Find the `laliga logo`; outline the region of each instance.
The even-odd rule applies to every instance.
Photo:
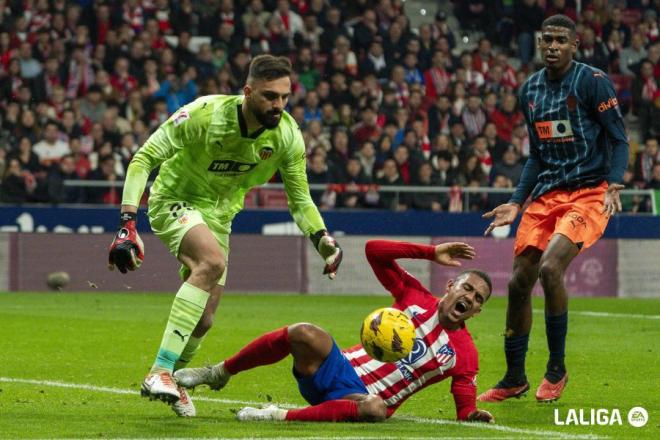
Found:
[[[604,409],[593,409],[588,410],[580,409],[569,409],[565,419],[560,419],[559,410],[557,407],[554,411],[554,424],[559,426],[570,425],[580,425],[584,426],[597,425],[623,425],[620,411],[616,408],[612,410]],[[642,427],[648,423],[648,412],[642,407],[634,407],[628,413],[627,419],[629,424],[634,427]]]

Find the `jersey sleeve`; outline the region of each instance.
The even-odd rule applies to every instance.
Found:
[[[476,348],[470,338],[468,343],[459,353],[459,363],[455,368],[456,372],[452,376],[451,392],[453,396],[456,408],[456,414],[457,420],[467,420],[469,414],[477,409],[476,404],[477,390],[476,383],[476,379],[478,372],[478,356]]]
[[[415,278],[397,264],[395,260],[401,258],[422,259],[433,260],[435,256],[435,247],[430,245],[424,245],[386,240],[371,240],[366,243],[365,250],[367,259],[380,283],[387,289],[398,302],[405,301],[406,297],[415,291],[424,295],[431,295],[429,291]]]
[[[279,171],[285,186],[289,209],[294,220],[302,232],[308,236],[320,230],[326,229],[325,225],[318,209],[314,203],[310,195],[306,172],[306,158],[304,141],[300,131],[297,127],[292,129],[292,137],[287,146],[290,150],[279,167]]]
[[[152,170],[174,155],[180,150],[189,146],[204,143],[212,112],[212,104],[207,102],[202,98],[179,109],[151,135],[131,160],[127,171],[122,200],[122,204],[138,206],[146,184],[148,177]]]
[[[622,116],[613,84],[606,74],[597,70],[583,83],[586,88],[587,104],[601,126],[606,132],[612,147],[610,158],[610,168],[607,178],[608,183],[621,183],[628,164],[629,150],[629,145]]]
[[[530,146],[530,153],[524,166],[517,186],[509,202],[518,204],[522,206],[538,182],[538,177],[541,170],[541,165],[538,156],[538,148],[535,134],[532,129],[534,123],[531,119],[526,96],[527,87],[522,87],[520,92],[519,99],[520,108],[524,109],[523,112],[528,131]]]

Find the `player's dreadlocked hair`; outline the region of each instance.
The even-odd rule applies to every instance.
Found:
[[[255,57],[252,61],[249,68],[248,81],[260,80],[269,81],[290,76],[292,72],[292,66],[290,60],[285,57],[278,57],[267,54],[263,54]]]
[[[569,30],[571,36],[576,36],[576,25],[574,21],[566,15],[560,14],[556,14],[545,19],[542,23],[541,29],[543,29],[549,26],[553,26],[565,28]]]
[[[458,276],[454,279],[458,280],[460,278],[469,274],[473,274],[476,275],[484,280],[488,286],[489,290],[489,293],[492,293],[492,282],[490,276],[485,272],[481,270],[477,269],[467,269],[458,274]]]

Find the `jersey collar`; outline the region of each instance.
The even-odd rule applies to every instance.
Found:
[[[262,133],[267,129],[263,125],[257,130],[251,134],[248,133],[247,124],[242,113],[242,105],[238,103],[237,108],[237,116],[241,133],[241,137],[255,139]]]

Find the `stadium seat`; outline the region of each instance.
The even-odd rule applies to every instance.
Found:
[[[265,208],[286,209],[288,208],[286,193],[282,190],[265,189],[261,189],[259,192],[260,207],[261,206]]]
[[[259,188],[254,188],[246,194],[244,201],[244,207],[247,208],[258,208],[259,204]]]

